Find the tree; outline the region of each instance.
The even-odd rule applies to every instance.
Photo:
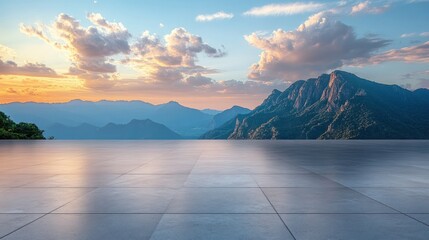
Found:
[[[9,116],[8,116],[2,112],[0,112],[0,139],[45,139],[43,135],[43,130],[40,130],[35,124],[31,123],[24,123],[22,122],[17,124],[11,120]]]

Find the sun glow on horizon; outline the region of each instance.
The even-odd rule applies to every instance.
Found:
[[[427,27],[429,2],[421,1],[395,1],[390,3],[373,1],[348,2],[326,1],[320,2],[276,4],[268,0],[264,0],[256,5],[251,2],[233,4],[225,0],[220,0],[215,8],[209,4],[199,4],[193,0],[171,6],[158,2],[139,2],[132,6],[126,3],[94,1],[52,2],[34,2],[23,0],[1,3],[3,13],[0,19],[0,103],[18,102],[66,102],[77,98],[90,101],[109,100],[139,100],[156,104],[175,101],[189,107],[223,109],[236,105],[252,108],[258,105],[274,89],[284,90],[295,81],[318,76],[336,69],[350,71],[362,77],[388,84],[396,84],[410,89],[429,88],[428,31]],[[408,19],[399,23],[396,19]]]

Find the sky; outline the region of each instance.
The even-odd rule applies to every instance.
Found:
[[[311,78],[338,69],[351,72],[361,77],[386,84],[396,84],[408,89],[429,88],[429,1],[420,0],[326,1],[305,1],[235,0],[198,1],[148,0],[143,1],[91,0],[80,1],[42,0],[0,1],[0,103],[17,102],[66,102],[73,99],[92,100],[140,100],[156,104],[174,100],[184,105],[201,109],[209,108],[222,110],[237,105],[253,108],[261,103],[273,89],[285,90],[289,85],[298,80]]]

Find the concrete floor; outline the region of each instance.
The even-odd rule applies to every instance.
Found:
[[[429,141],[26,141],[1,141],[0,146],[0,239],[58,240],[81,239],[247,239],[390,239],[429,239]]]

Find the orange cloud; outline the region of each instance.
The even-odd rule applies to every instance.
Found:
[[[128,54],[130,51],[128,40],[131,36],[127,29],[120,23],[110,22],[103,18],[100,14],[94,13],[88,14],[87,18],[94,25],[84,28],[75,18],[63,13],[58,15],[51,27],[41,24],[33,26],[28,26],[21,24],[21,32],[31,36],[35,36],[57,48],[68,51],[72,65],[69,70],[69,74],[77,76],[84,80],[86,86],[90,88],[108,88],[113,86],[116,78],[116,66],[110,62],[109,57],[119,54]]]
[[[197,58],[197,54],[203,53],[210,57],[222,57],[226,54],[222,50],[212,47],[203,41],[201,37],[191,34],[183,28],[176,28],[164,37],[164,42],[155,35],[152,35],[148,32],[144,32],[137,42],[132,47],[133,56],[123,62],[133,64],[137,70],[141,70],[144,74],[143,78],[147,81],[154,82],[173,82],[182,81],[187,77],[199,74],[199,75],[216,71],[196,64]]]
[[[246,41],[253,46],[262,50],[259,61],[251,66],[248,78],[261,81],[271,81],[275,80],[292,81],[313,76],[329,70],[338,68],[344,65],[348,61],[359,58],[369,58],[373,52],[387,45],[389,41],[377,38],[363,37],[365,38],[357,38],[352,27],[345,24],[339,21],[331,19],[330,12],[321,12],[310,17],[294,31],[287,31],[280,29],[275,31],[269,36],[262,36],[256,33],[245,36]]]
[[[375,64],[390,61],[414,62],[429,62],[429,41],[425,42],[425,43],[413,46],[390,50],[380,54],[376,55],[369,59],[368,63]]]
[[[11,75],[28,76],[49,77],[56,78],[61,77],[54,70],[48,67],[43,64],[37,63],[28,63],[24,65],[20,66],[14,62],[12,61],[5,61],[5,62],[0,59],[0,75]]]

